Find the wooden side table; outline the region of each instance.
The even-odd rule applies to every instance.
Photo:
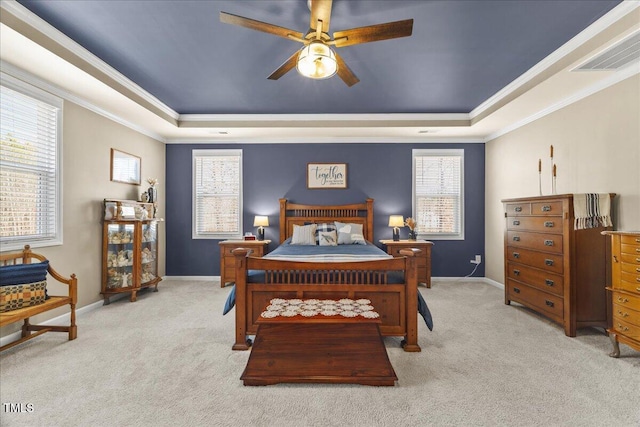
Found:
[[[401,240],[397,241],[389,240],[380,240],[379,242],[385,246],[387,253],[395,257],[403,256],[398,253],[403,249],[414,248],[420,249],[421,253],[417,255],[418,275],[418,282],[425,284],[427,288],[431,288],[431,247],[433,246],[433,242],[424,240]]]
[[[253,251],[251,256],[261,257],[268,253],[268,246],[271,242],[271,240],[264,240],[260,241],[256,240],[226,240],[220,242],[220,265],[221,287],[225,287],[226,283],[235,283],[235,259],[232,251],[237,248],[248,248]]]

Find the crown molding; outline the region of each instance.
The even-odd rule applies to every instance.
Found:
[[[54,84],[37,77],[32,74],[2,60],[0,60],[0,69],[2,73],[27,83],[59,97],[89,110],[106,118],[147,136],[161,142],[166,143],[166,139],[160,135],[136,124],[126,120],[119,116],[111,113],[80,97]]]
[[[0,3],[0,8],[13,15],[17,19],[41,33],[77,57],[125,88],[132,93],[173,119],[177,121],[179,114],[168,106],[109,65],[67,36],[58,30],[15,0],[2,0]]]
[[[538,120],[550,114],[566,107],[598,92],[608,88],[633,76],[640,73],[640,62],[636,62],[616,72],[610,76],[599,81],[593,85],[582,90],[528,117],[499,130],[485,137],[483,141],[488,142],[513,131],[519,128]]]
[[[623,0],[624,1],[549,55],[495,94],[473,109],[469,114],[471,121],[489,112],[499,103],[509,97],[522,87],[533,80],[562,59],[574,51],[588,41],[628,15],[632,12],[640,7],[640,1]]]
[[[343,144],[347,143],[356,144],[401,144],[405,143],[412,144],[420,143],[429,144],[436,144],[436,143],[449,144],[458,143],[463,144],[478,143],[485,144],[484,138],[441,137],[340,137],[322,136],[320,137],[260,137],[230,138],[226,137],[222,138],[170,138],[166,140],[166,144],[301,144]]]

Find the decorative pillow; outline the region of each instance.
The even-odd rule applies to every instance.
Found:
[[[291,245],[316,245],[315,232],[316,234],[317,224],[312,224],[301,226],[293,224],[293,234],[291,240]]]
[[[363,235],[363,224],[347,223],[343,223],[336,221],[335,223],[337,231],[338,239],[338,244],[359,244],[366,245],[366,241]]]
[[[330,231],[321,231],[317,234],[319,238],[319,245],[322,246],[337,246],[338,244],[337,232],[334,230]]]
[[[15,285],[26,284],[45,281],[49,264],[48,260],[36,263],[0,266],[0,286]]]
[[[334,223],[319,223],[321,224],[317,224],[316,235],[316,241],[320,246],[320,233],[323,232],[327,232],[336,231],[336,227]]]
[[[39,304],[44,303],[47,298],[46,293],[46,280],[38,282],[25,284],[7,285],[0,286],[0,312],[5,312]]]

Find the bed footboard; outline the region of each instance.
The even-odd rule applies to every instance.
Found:
[[[376,311],[380,314],[382,323],[380,329],[383,336],[403,336],[403,347],[405,351],[412,352],[422,351],[417,342],[417,262],[415,255],[421,251],[417,249],[408,249],[401,251],[402,257],[385,260],[338,263],[334,262],[316,263],[275,260],[251,257],[251,249],[239,248],[234,250],[236,274],[236,321],[234,350],[247,350],[251,344],[246,335],[255,335],[257,328],[256,321],[264,308],[272,298],[329,299],[349,298],[354,299],[363,298],[370,299]],[[254,274],[249,281],[249,272],[260,272],[258,279]]]

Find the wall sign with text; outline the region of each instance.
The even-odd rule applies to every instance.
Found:
[[[308,163],[307,168],[307,189],[347,189],[347,163]]]

